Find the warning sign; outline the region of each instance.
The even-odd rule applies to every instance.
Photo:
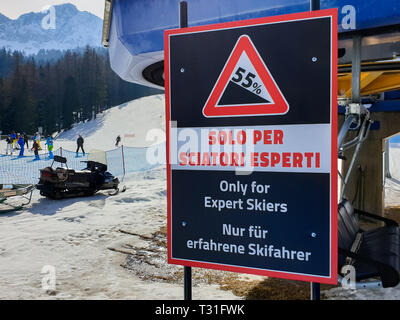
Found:
[[[337,283],[337,105],[336,96],[337,66],[337,10],[323,10],[280,16],[165,31],[165,87],[167,131],[168,235],[168,261],[173,264],[217,269],[322,283]]]
[[[288,104],[268,69],[248,35],[243,35],[238,40],[205,105],[203,111],[204,116],[209,117],[244,116],[271,115],[276,115],[285,114],[289,109]]]

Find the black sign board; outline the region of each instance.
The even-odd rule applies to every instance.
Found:
[[[337,283],[337,130],[336,74],[337,64],[337,13],[335,9],[165,31],[165,74],[166,88],[168,204],[168,256],[169,263],[325,283]]]

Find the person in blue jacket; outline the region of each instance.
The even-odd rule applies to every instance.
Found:
[[[12,142],[12,146],[13,150],[15,148],[15,144],[17,141],[17,133],[16,135],[15,131],[12,131],[12,133],[10,135]]]
[[[46,139],[46,143],[49,153],[49,158],[52,159],[54,158],[53,151],[53,149],[54,145],[53,140],[51,136],[50,136]]]
[[[24,146],[25,144],[24,139],[22,135],[19,135],[18,141],[19,147],[20,145],[20,150],[19,157],[23,157],[24,153]]]

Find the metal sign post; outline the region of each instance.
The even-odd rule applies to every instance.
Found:
[[[311,286],[311,295],[310,293],[311,300],[320,300],[320,284],[318,283],[313,283],[312,281]],[[320,10],[320,0],[310,0],[310,11],[313,11]]]
[[[185,266],[184,267],[184,300],[192,300],[192,271],[191,267]],[[187,28],[188,26],[188,6],[186,1],[181,1],[180,4],[180,28]]]

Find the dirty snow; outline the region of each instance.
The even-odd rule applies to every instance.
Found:
[[[166,217],[166,196],[165,169],[161,168],[150,172],[129,175],[125,182],[127,191],[111,198],[103,194],[99,194],[90,198],[81,198],[56,201],[45,199],[35,192],[32,203],[25,211],[0,216],[0,299],[144,299],[148,300],[165,299],[183,299],[182,282],[160,282],[150,276],[143,280],[137,274],[139,270],[131,270],[121,267],[127,260],[127,255],[113,250],[120,250],[127,246],[132,247],[142,246],[140,238],[121,232],[126,230],[148,237],[165,225]],[[200,284],[193,289],[193,296],[198,299],[238,299],[230,292],[220,290],[218,285]],[[53,266],[56,272],[56,292],[43,290],[42,284],[45,274],[40,274],[44,266]]]

